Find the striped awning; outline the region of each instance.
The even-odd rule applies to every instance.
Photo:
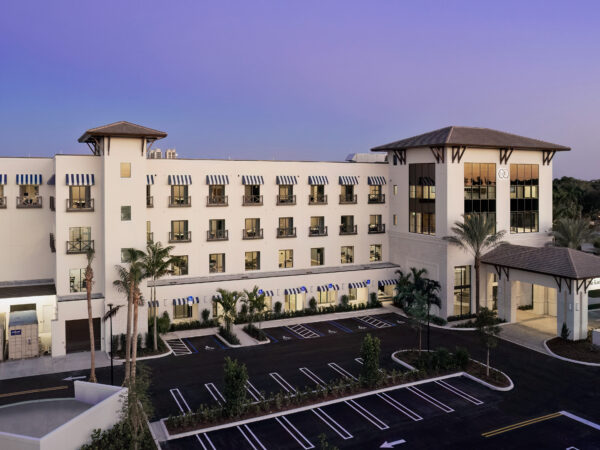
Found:
[[[386,185],[386,180],[384,176],[369,176],[368,179],[368,185]]]
[[[0,185],[6,185],[7,183],[7,175],[5,174],[0,174]]]
[[[242,178],[242,184],[245,185],[264,185],[264,180],[263,176],[259,175],[243,175]]]
[[[196,303],[200,303],[199,297],[196,297],[190,296],[186,298],[177,298],[173,299],[173,305],[183,305],[188,304],[190,305]]]
[[[342,185],[357,185],[359,184],[357,176],[339,176],[339,184]]]
[[[281,185],[294,185],[298,184],[297,181],[297,177],[295,176],[276,176],[276,184]]]
[[[267,297],[273,297],[275,295],[273,290],[262,290],[262,289],[258,291],[259,295],[260,295],[264,294],[266,298]]]
[[[328,177],[326,176],[308,176],[308,184],[311,185],[325,185],[329,184],[328,181]]]
[[[348,288],[351,289],[365,288],[368,287],[368,283],[365,281],[361,282],[352,282],[348,284]]]
[[[285,289],[284,291],[284,295],[289,295],[300,294],[304,292],[306,292],[306,287],[301,287],[297,288],[293,288]]]
[[[149,307],[159,307],[159,301],[149,301],[147,302],[148,306]]]
[[[228,175],[207,175],[206,178],[206,184],[209,185],[227,185],[229,184],[229,180]]]
[[[168,184],[171,185],[191,185],[192,183],[192,179],[191,175],[169,175],[168,178]]]
[[[317,287],[317,291],[320,292],[326,292],[330,290],[335,291],[339,291],[340,289],[339,285],[335,284],[331,284],[327,285],[322,285]]]
[[[390,285],[396,285],[398,282],[398,280],[394,279],[391,279],[387,280],[379,280],[378,282],[378,286],[380,287]]]
[[[147,178],[147,185],[154,185],[154,175],[148,175],[146,176]]]
[[[41,185],[42,183],[42,175],[40,174],[17,174],[16,177],[16,184],[19,185]]]
[[[66,185],[71,186],[91,186],[95,184],[95,179],[94,174],[66,174]]]

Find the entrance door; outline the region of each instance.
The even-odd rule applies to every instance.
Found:
[[[78,320],[65,321],[66,333],[66,352],[70,353],[90,350],[88,319],[82,319]],[[94,318],[93,321],[95,349],[100,351],[101,345],[100,318]]]

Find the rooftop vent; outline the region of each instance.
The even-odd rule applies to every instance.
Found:
[[[165,158],[168,159],[176,159],[178,155],[177,154],[175,149],[167,149],[165,152]]]

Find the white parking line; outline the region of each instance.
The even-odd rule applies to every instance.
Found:
[[[413,386],[405,388],[409,391],[430,403],[446,413],[449,413],[455,410],[448,406],[424,392],[418,388]]]
[[[309,378],[312,381],[320,387],[322,388],[326,386],[326,383],[319,377],[306,367],[301,367],[303,368],[299,368],[299,371]]]
[[[333,363],[328,363],[328,366],[340,374],[345,378],[355,380],[353,381],[358,381],[358,378],[357,378],[346,370],[341,367],[337,364],[332,362]]]
[[[172,350],[174,355],[177,356],[191,354],[192,352],[182,340],[178,338],[174,339],[170,339],[166,341],[168,347]]]
[[[221,405],[226,402],[224,397],[213,383],[206,383],[205,386],[209,393],[218,404]]]
[[[377,394],[377,396],[399,411],[401,412],[414,421],[419,421],[424,419],[422,417],[392,397],[386,392]]]
[[[244,425],[238,426],[237,427],[237,428],[248,442],[254,450],[258,450],[258,449],[254,444],[252,441],[244,431],[244,429],[254,438],[254,442],[258,445],[260,449],[265,450],[267,449],[264,446],[261,442],[251,430],[247,424]]]
[[[435,383],[439,385],[453,393],[458,396],[476,405],[480,405],[484,403],[484,402],[478,399],[451,385],[444,380],[435,381]]]
[[[385,328],[393,326],[393,325],[378,319],[371,316],[360,316],[362,317],[357,317],[355,318],[359,320],[372,326],[376,328]]]
[[[346,440],[353,438],[353,435],[351,434],[344,428],[320,408],[316,408],[314,409],[310,410],[343,439]]]
[[[264,397],[258,389],[248,380],[246,384],[246,389],[248,392],[252,397],[257,402],[264,399]]]
[[[301,445],[304,450],[307,450],[315,448],[314,444],[311,443],[285,416],[276,417],[276,421]],[[296,434],[291,431],[292,429]]]
[[[182,395],[178,388],[173,388],[175,389],[170,389],[170,392],[182,413],[191,412],[191,409]],[[210,450],[208,449],[217,450],[206,433],[202,433],[195,435],[198,441],[204,450]],[[206,446],[202,439],[203,437],[206,441],[206,443],[209,447]],[[185,406],[185,409],[182,407]]]
[[[213,449],[211,450],[216,450],[216,448],[210,439],[207,433],[202,433],[200,434],[196,434],[196,436],[199,442],[202,446],[203,450],[208,450]],[[202,438],[206,439],[206,446],[204,442]]]
[[[292,325],[285,327],[290,330],[297,335],[298,335],[305,339],[314,338],[320,337],[319,336],[319,335],[313,331],[304,326],[300,324],[295,324],[297,325]]]
[[[363,365],[364,365],[364,362],[363,358],[359,357],[354,359],[356,360],[355,361],[360,364]]]
[[[344,402],[362,416],[369,421],[374,425],[381,430],[389,429],[389,426],[382,421],[377,417],[361,405],[354,400],[349,400]]]
[[[287,393],[294,394],[296,393],[296,389],[287,382],[279,373],[275,372],[272,372],[268,374],[284,389]]]

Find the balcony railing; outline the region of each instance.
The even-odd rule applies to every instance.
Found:
[[[192,237],[191,232],[192,231],[187,231],[183,232],[169,232],[169,243],[186,242],[191,242]]]
[[[277,229],[277,238],[291,238],[296,237],[296,227],[287,227],[283,228],[279,227]]]
[[[327,195],[323,194],[324,195],[309,195],[309,205],[327,205]]]
[[[94,211],[94,199],[80,200],[66,199],[66,208],[67,212],[90,211]]]
[[[261,228],[259,229],[243,229],[243,239],[245,240],[258,239],[263,239],[263,229]]]
[[[296,203],[296,195],[277,195],[277,205],[295,205]]]
[[[385,194],[369,194],[368,197],[368,203],[371,204],[381,204],[385,203]]]
[[[153,233],[154,232],[147,232],[147,243],[149,244],[154,242]]]
[[[227,206],[228,204],[228,196],[226,195],[210,195],[208,196],[207,197],[207,206]]]
[[[368,229],[368,233],[371,234],[385,233],[385,224],[370,224]]]
[[[357,195],[355,194],[340,194],[339,199],[339,203],[342,204],[356,204],[357,202]]]
[[[327,226],[310,226],[309,229],[309,234],[307,234],[311,237],[314,236],[327,236],[328,234],[328,230]]]
[[[258,206],[263,204],[263,196],[261,195],[244,195],[243,198],[243,206]]]
[[[228,230],[208,230],[207,233],[207,241],[223,241],[228,240]]]
[[[357,234],[357,225],[342,225],[344,224],[340,225],[340,235],[352,235]]]
[[[42,199],[41,195],[36,197],[17,197],[17,208],[42,208]]]
[[[191,200],[191,196],[183,197],[171,197],[170,195],[169,200],[169,207],[191,207],[192,202]]]
[[[76,240],[74,241],[66,241],[66,250],[67,254],[79,254],[86,253],[91,250],[94,250],[94,240]]]
[[[146,199],[146,207],[148,208],[152,208],[154,207],[153,196],[147,196]]]
[[[0,197],[0,208],[4,209],[5,207],[6,209],[7,205],[6,197]]]

